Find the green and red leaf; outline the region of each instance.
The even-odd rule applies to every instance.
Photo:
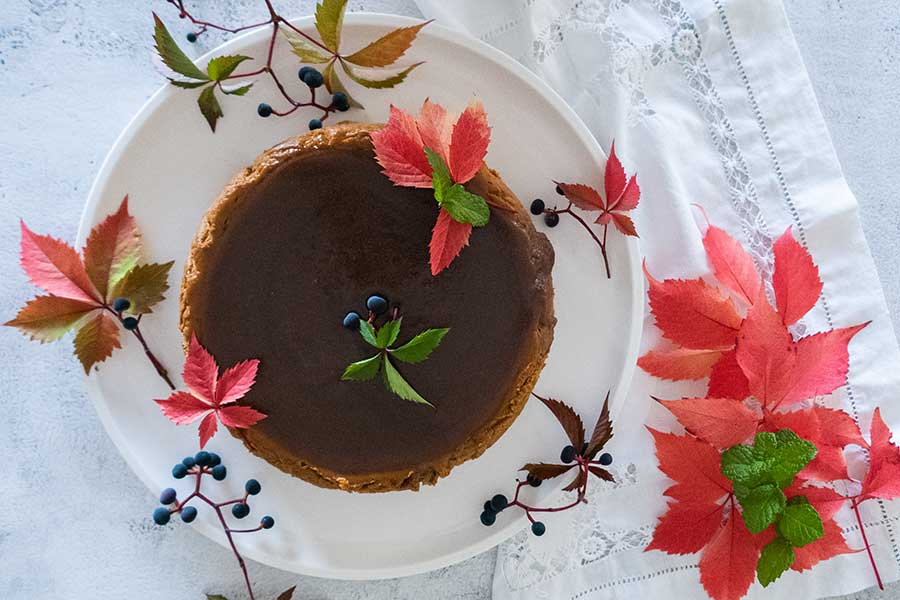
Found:
[[[83,251],[85,267],[88,275],[102,298],[108,302],[112,300],[109,293],[124,276],[135,267],[141,258],[143,249],[141,233],[133,216],[128,213],[128,196],[126,195],[116,212],[110,215],[92,229]]]

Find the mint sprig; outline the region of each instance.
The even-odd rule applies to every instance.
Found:
[[[387,389],[402,399],[424,405],[433,406],[412,387],[401,374],[393,363],[392,358],[411,364],[423,362],[435,350],[449,330],[448,328],[429,329],[420,333],[398,348],[392,348],[399,336],[402,322],[402,316],[387,322],[377,330],[369,321],[361,321],[359,331],[361,336],[366,343],[378,349],[377,353],[367,358],[350,364],[343,373],[341,379],[347,381],[365,381],[373,379],[380,373]]]
[[[454,220],[463,223],[468,223],[480,228],[488,223],[490,215],[490,210],[485,200],[481,197],[466,190],[463,185],[453,182],[448,167],[440,156],[429,148],[425,148],[427,159],[432,168],[432,180],[435,198],[441,208],[447,211]]]
[[[728,449],[721,455],[722,474],[733,482],[734,494],[741,506],[743,519],[748,529],[756,535],[774,524],[777,536],[763,548],[757,564],[757,576],[763,587],[773,582],[794,563],[795,555],[793,549],[810,543],[824,536],[823,523],[817,511],[803,495],[788,499],[782,490],[791,485],[795,476],[818,454],[815,445],[801,438],[786,428],[775,433],[763,432],[757,434],[752,445],[737,445]]]

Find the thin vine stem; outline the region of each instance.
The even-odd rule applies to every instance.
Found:
[[[569,202],[568,206],[564,209],[548,209],[543,212],[546,214],[565,214],[574,218],[590,235],[600,248],[607,278],[611,280],[611,271],[608,258],[606,242],[607,240],[608,225],[604,225],[603,232],[603,236],[602,240],[599,238],[590,226],[582,217],[572,210],[573,203]]]
[[[171,390],[176,390],[176,387],[169,376],[167,370],[154,354],[151,350],[147,342],[140,329],[140,321],[143,315],[137,317],[138,324],[135,328],[130,330],[141,345],[148,359],[154,367],[158,375],[164,380]],[[125,317],[105,303],[102,308],[113,314],[123,327],[127,330],[124,326]]]
[[[869,560],[876,578],[877,583],[880,590],[884,590],[884,586],[872,552],[870,544],[864,527],[859,509],[859,502],[857,497],[851,498],[851,505],[861,532],[865,548],[867,552]]]

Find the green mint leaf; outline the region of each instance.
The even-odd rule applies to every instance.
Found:
[[[785,509],[786,499],[784,493],[774,484],[763,484],[752,489],[742,498],[738,498],[743,509],[742,515],[748,529],[755,534],[762,531],[775,522]]]
[[[461,184],[454,184],[444,192],[441,205],[451,216],[455,220],[462,223],[469,223],[476,227],[481,227],[488,223],[490,215],[490,210],[484,199],[465,190]]]
[[[723,475],[738,485],[750,488],[766,483],[775,484],[782,488],[788,487],[793,479],[815,456],[817,451],[813,444],[800,438],[790,430],[782,430],[776,433],[762,432],[756,435],[753,446],[734,445],[723,453],[721,461]]]
[[[169,79],[170,83],[175,86],[186,89],[194,89],[206,85],[208,82],[208,80],[198,81],[181,81],[173,79]]]
[[[376,338],[376,343],[379,348],[384,349],[392,345],[396,340],[399,334],[402,320],[402,317],[395,320],[389,321],[382,326],[378,332]]]
[[[795,547],[801,547],[819,539],[824,535],[823,523],[815,508],[809,503],[808,499],[802,496],[796,496],[789,500],[780,519],[776,524],[776,530]]]
[[[764,461],[756,460],[753,446],[735,445],[723,452],[721,459],[721,469],[724,476],[737,484],[748,482],[748,485],[756,485],[762,481],[761,475],[765,468]]]
[[[350,364],[345,370],[341,377],[341,380],[364,381],[373,379],[378,373],[381,367],[381,363],[382,355],[379,353],[369,358]]]
[[[781,482],[783,487],[787,487],[793,479],[817,454],[817,450],[814,444],[800,438],[791,430],[785,429],[775,433],[776,444],[771,453],[773,460],[772,475],[776,482]]]
[[[235,88],[221,87],[222,91],[226,94],[231,95],[242,96],[246,94],[252,87],[253,83]]]
[[[155,26],[154,33],[155,49],[164,64],[177,73],[186,77],[197,80],[208,81],[209,77],[195,65],[191,59],[181,50],[159,17],[154,13]]]
[[[437,329],[429,329],[420,333],[407,343],[391,351],[392,355],[400,361],[408,363],[419,363],[425,360],[441,342],[443,338],[449,330],[448,328],[441,328]]]
[[[366,342],[372,346],[380,349],[381,347],[378,345],[374,328],[370,322],[360,320],[360,328],[359,330],[362,337]]]
[[[447,190],[453,186],[453,182],[448,168],[440,156],[435,152],[428,148],[424,148],[429,163],[432,168],[432,178],[435,197],[439,204],[442,204]]]
[[[785,539],[781,537],[776,537],[764,547],[759,558],[757,566],[757,572],[758,580],[764,588],[780,577],[793,563],[795,558],[793,549],[790,543]]]
[[[421,404],[432,406],[429,402],[416,392],[397,370],[392,364],[387,355],[383,355],[383,374],[385,384],[389,390],[402,399]]]
[[[205,117],[213,132],[215,132],[217,120],[221,117],[224,116],[220,105],[214,93],[214,86],[210,85],[202,91],[198,99],[198,104],[203,115]]]
[[[292,49],[292,51],[299,59],[301,63],[319,64],[323,64],[329,61],[331,57],[322,53],[320,49],[306,39],[282,29],[282,30]]]
[[[207,66],[207,73],[210,79],[217,81],[221,81],[229,77],[240,64],[247,60],[251,60],[251,57],[242,55],[227,55],[213,58],[209,62]]]

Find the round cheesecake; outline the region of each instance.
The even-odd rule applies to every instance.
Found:
[[[242,401],[268,416],[252,428],[230,430],[251,451],[282,470],[317,486],[362,492],[413,490],[447,475],[453,467],[480,455],[502,435],[522,410],[542,368],[553,338],[552,247],[499,175],[485,166],[465,187],[492,205],[489,224],[473,230],[469,244],[446,270],[432,277],[429,265],[429,242],[438,211],[432,190],[393,186],[375,160],[370,134],[380,125],[344,123],[287,140],[268,150],[232,180],[203,219],[186,264],[181,297],[181,329],[187,341],[193,332],[224,368],[251,357],[261,360],[256,384]],[[366,298],[375,293],[385,296],[403,317],[398,346],[427,328],[449,327],[449,332],[427,360],[418,364],[395,363],[403,376],[433,407],[404,401],[387,390],[380,377],[369,381],[341,381],[345,367],[374,353],[357,332],[342,328],[342,319],[350,310],[365,314]]]

